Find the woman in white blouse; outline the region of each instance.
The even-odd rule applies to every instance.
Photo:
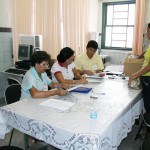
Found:
[[[87,83],[87,80],[80,75],[78,71],[77,71],[75,67],[74,61],[75,55],[74,57],[74,52],[70,47],[66,47],[64,48],[60,51],[60,52],[57,57],[57,62],[54,63],[51,69],[52,78],[53,82],[65,83],[70,84],[80,84]]]

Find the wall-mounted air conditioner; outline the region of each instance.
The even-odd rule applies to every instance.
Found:
[[[33,49],[36,49],[42,50],[42,35],[32,35],[24,34],[20,34],[19,37],[19,44],[24,44],[31,45],[35,48]]]

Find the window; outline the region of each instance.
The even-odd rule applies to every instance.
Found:
[[[134,23],[135,7],[135,1],[126,1],[124,2],[119,2],[107,3],[103,3],[103,11],[102,16],[103,14],[102,25],[102,43],[101,47],[104,49],[118,49],[127,50],[131,50],[132,46],[133,36]]]

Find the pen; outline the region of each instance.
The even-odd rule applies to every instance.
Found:
[[[62,87],[55,86],[57,87],[54,88],[65,90],[68,90],[66,88]]]

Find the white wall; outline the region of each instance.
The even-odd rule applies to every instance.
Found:
[[[11,27],[11,13],[12,15],[11,10],[11,0],[0,0],[0,27]]]
[[[11,0],[0,0],[0,71],[3,71],[7,69],[12,66],[13,66],[12,51],[12,40],[11,23]],[[6,76],[4,73],[0,73],[0,98],[4,97],[4,90],[7,84],[8,84],[6,80],[7,77]]]
[[[150,23],[150,0],[146,0],[146,6],[145,19],[145,24]]]
[[[89,0],[89,32],[97,32],[98,20],[98,15],[99,17],[98,12],[98,0]]]

